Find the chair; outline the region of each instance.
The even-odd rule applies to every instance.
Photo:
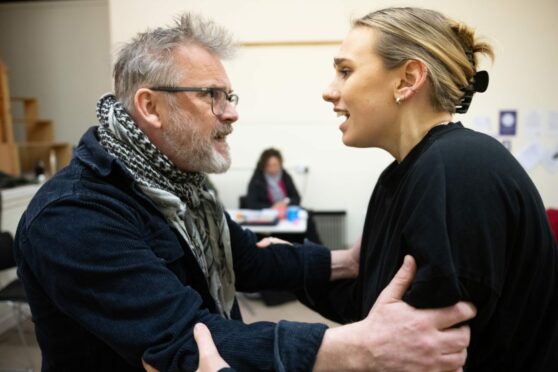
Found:
[[[246,195],[241,195],[239,198],[239,208],[242,209],[247,209],[248,207],[248,199]]]
[[[549,208],[546,211],[549,222],[556,241],[558,244],[558,209]]]
[[[16,278],[0,289],[0,303],[5,303],[11,308],[14,314],[18,333],[29,361],[31,367],[33,363],[29,348],[24,336],[22,323],[26,316],[23,311],[23,305],[27,304],[27,297],[22,282]],[[15,261],[13,254],[13,238],[11,234],[7,232],[2,232],[0,235],[0,271],[17,267]]]

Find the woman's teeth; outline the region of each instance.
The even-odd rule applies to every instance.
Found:
[[[350,116],[351,115],[347,112],[337,112],[337,117],[345,116],[348,119]]]

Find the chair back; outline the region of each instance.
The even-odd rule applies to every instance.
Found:
[[[547,212],[547,216],[549,220],[550,225],[556,241],[558,244],[558,209],[549,208],[546,212]]]
[[[13,253],[13,238],[10,232],[0,232],[0,270],[12,268],[16,266],[16,264]]]
[[[248,208],[248,199],[246,195],[243,195],[239,197],[239,207],[240,209],[244,209]]]

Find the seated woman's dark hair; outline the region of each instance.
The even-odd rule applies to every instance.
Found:
[[[282,155],[281,155],[280,151],[274,148],[268,148],[263,151],[257,163],[256,170],[261,171],[263,172],[267,163],[270,158],[274,157],[278,158],[281,164],[283,163]]]

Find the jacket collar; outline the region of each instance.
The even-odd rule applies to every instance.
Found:
[[[119,160],[107,152],[100,144],[97,135],[97,126],[93,126],[88,129],[82,137],[75,152],[75,157],[85,164],[89,168],[100,176],[102,177],[106,177],[114,171],[123,174],[133,182],[133,177],[130,173]]]

